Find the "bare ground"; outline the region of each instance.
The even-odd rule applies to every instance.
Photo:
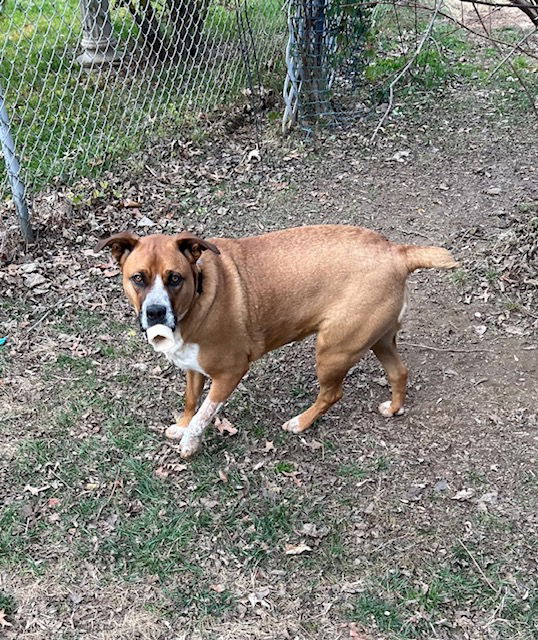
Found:
[[[538,136],[535,122],[498,115],[487,94],[452,92],[394,121],[377,147],[366,144],[367,123],[308,144],[296,139],[281,141],[265,126],[262,163],[249,153],[257,142],[251,124],[228,136],[217,127],[194,142],[159,148],[140,161],[136,178],[114,173],[103,183],[42,197],[35,211],[43,229],[39,248],[20,255],[5,247],[8,262],[0,272],[3,293],[0,326],[9,341],[1,348],[0,422],[4,568],[0,576],[0,609],[7,611],[3,631],[7,638],[237,638],[532,638],[536,635],[538,438],[537,390],[536,226],[531,225],[538,201]],[[344,399],[302,438],[280,431],[280,425],[310,402],[316,391],[312,341],[283,348],[255,365],[223,413],[240,432],[208,435],[203,454],[185,467],[161,434],[178,406],[183,374],[167,369],[138,336],[112,263],[90,250],[104,232],[137,227],[148,216],[152,231],[189,229],[201,234],[237,236],[310,223],[351,223],[373,228],[402,243],[436,243],[451,248],[463,266],[455,275],[421,271],[410,279],[411,305],[401,337],[401,350],[411,372],[407,414],[388,421],[375,411],[388,392],[380,368],[370,356],[348,375]],[[285,546],[305,543],[311,550],[295,556],[285,554]]]

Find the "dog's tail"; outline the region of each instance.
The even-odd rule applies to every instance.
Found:
[[[422,268],[432,268],[449,269],[456,268],[458,265],[449,251],[443,248],[434,246],[401,245],[401,247],[407,268],[409,273]]]

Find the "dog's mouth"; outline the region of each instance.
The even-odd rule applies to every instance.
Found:
[[[161,324],[157,324],[150,327],[146,330],[146,336],[148,341],[154,349],[155,351],[164,352],[172,350],[176,343],[174,332],[171,328],[166,325]]]

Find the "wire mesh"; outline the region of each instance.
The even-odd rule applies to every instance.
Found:
[[[277,70],[284,46],[286,26],[281,0],[114,0],[7,0],[0,4],[0,81],[22,170],[22,178],[31,192],[55,181],[67,181],[77,176],[92,175],[130,153],[145,148],[160,136],[168,136],[190,118],[237,96],[253,72],[245,67],[245,42],[254,44],[255,57],[250,47],[250,65],[254,58],[261,81],[269,81],[269,76]],[[0,195],[7,196],[7,179],[2,167],[0,175]]]
[[[364,9],[365,0],[290,0],[288,7],[288,25],[289,37],[286,52],[287,75],[284,86],[284,102],[283,131],[288,130],[298,119],[306,129],[314,122],[321,123],[329,121],[345,112],[349,115],[349,104],[345,108],[338,102],[347,94],[352,94],[362,65],[359,57],[363,55],[365,35],[368,29],[368,9]]]
[[[527,3],[523,0],[400,0],[288,0],[288,22],[289,38],[286,50],[287,75],[284,86],[284,104],[283,130],[287,131],[296,122],[309,133],[320,124],[349,123],[382,112],[372,137],[380,131],[394,106],[394,90],[398,83],[416,91],[436,89],[471,78],[481,81],[484,88],[493,76],[499,77],[499,71],[505,64],[508,69],[504,84],[516,79],[531,109],[537,114],[535,81],[530,70],[536,57],[536,36],[538,29],[537,0]],[[491,51],[492,47],[500,60],[491,62]],[[464,53],[472,49],[473,61],[468,61]],[[482,70],[491,68],[489,76],[480,78]],[[515,63],[510,58],[520,56]]]

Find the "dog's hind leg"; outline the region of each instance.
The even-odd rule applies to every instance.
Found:
[[[203,390],[206,378],[204,375],[196,371],[188,370],[186,373],[186,383],[184,411],[177,423],[168,428],[165,433],[166,437],[173,439],[181,439],[186,428],[196,413],[201,395]]]
[[[312,406],[303,413],[291,419],[283,425],[283,429],[295,433],[299,433],[309,428],[317,418],[323,414],[343,396],[342,387],[343,379],[351,367],[362,357],[367,347],[350,349],[350,343],[346,336],[342,336],[339,328],[330,331],[324,330],[318,334],[316,350],[317,375],[320,386],[320,390],[316,400]],[[363,340],[355,336],[351,344],[364,344]]]
[[[396,336],[397,330],[391,330],[372,346],[372,350],[383,366],[391,387],[391,400],[384,402],[379,405],[379,411],[383,416],[388,417],[402,414],[405,400],[408,375],[408,370],[401,360],[396,348]]]

